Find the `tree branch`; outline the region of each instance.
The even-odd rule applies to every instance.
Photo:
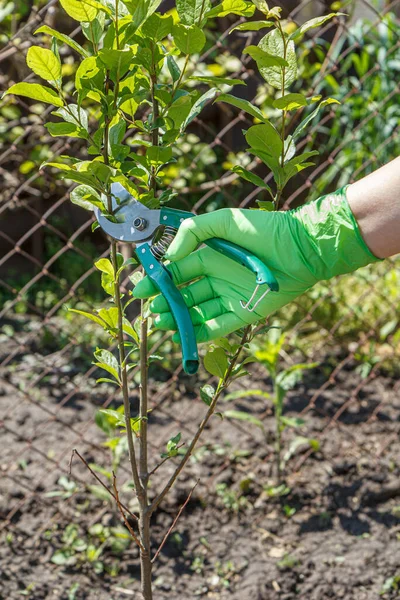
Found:
[[[163,489],[150,505],[149,510],[150,514],[154,512],[174,484],[190,457],[199,439],[215,410],[217,402],[221,393],[228,385],[233,370],[239,358],[241,352],[248,339],[248,335],[251,330],[251,324],[245,328],[239,347],[232,358],[228,368],[223,378],[220,380],[212,401],[205,416],[200,424],[198,429],[186,453]]]
[[[191,490],[186,500],[179,510],[172,524],[166,533],[164,537],[151,562],[154,563],[166,542],[169,536],[173,530],[180,516],[190,500],[193,493],[200,480],[198,479],[196,483]]]

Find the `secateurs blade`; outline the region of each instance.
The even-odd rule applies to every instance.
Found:
[[[192,212],[163,207],[158,210],[148,208],[137,200],[119,183],[113,183],[111,187],[113,218],[115,222],[111,221],[96,207],[95,214],[99,224],[105,233],[116,240],[135,244],[137,248],[137,256],[146,273],[166,300],[173,316],[180,336],[182,348],[182,362],[185,372],[192,374],[198,371],[199,359],[194,328],[186,305],[180,292],[173,282],[169,272],[161,261],[182,222],[186,219],[194,216]],[[252,313],[268,292],[279,290],[278,282],[268,267],[254,255],[237,245],[218,238],[214,238],[204,242],[210,247],[251,270],[256,276],[256,289],[247,303],[241,302],[242,307]],[[251,305],[261,285],[268,287],[253,307]],[[163,226],[162,236],[157,239],[157,234]]]

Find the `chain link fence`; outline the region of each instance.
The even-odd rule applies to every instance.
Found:
[[[73,448],[89,461],[108,469],[111,454],[93,417],[96,410],[113,406],[117,396],[106,384],[93,388],[98,371],[91,363],[92,349],[103,339],[90,325],[68,315],[65,305],[84,309],[104,301],[92,260],[108,253],[107,243],[99,232],[91,233],[92,218],[69,202],[70,188],[50,168],[39,169],[41,162],[65,153],[83,155],[80,140],[52,139],[43,125],[51,110],[16,97],[5,97],[0,107],[0,315],[1,319],[0,382],[1,480],[0,529],[19,540],[19,556],[28,555],[58,523],[69,523],[75,518],[77,497],[83,503],[92,477],[82,465],[74,464],[72,477],[68,473]],[[398,259],[394,258],[331,282],[322,283],[276,317],[287,336],[281,356],[284,365],[318,362],[318,366],[288,395],[287,413],[304,417],[301,437],[313,441],[287,459],[288,481],[298,481],[320,454],[332,466],[341,452],[347,458],[360,453],[368,462],[391,456],[398,437],[400,335],[399,330],[400,271]],[[312,93],[335,95],[343,104],[316,119],[302,148],[317,147],[321,154],[316,167],[300,173],[286,197],[284,210],[358,179],[399,154],[400,0],[376,3],[362,0],[347,5],[348,18],[337,18],[307,36],[301,46],[303,68],[298,85]],[[261,191],[238,181],[227,169],[236,154],[245,152],[240,129],[251,124],[245,112],[220,104],[208,107],[194,123],[182,146],[176,169],[170,168],[170,184],[178,190],[180,205],[200,213],[228,206],[253,207]],[[197,394],[199,382],[182,374],[178,350],[165,335],[154,335],[153,355],[160,346],[165,357],[158,371],[152,370],[150,444],[155,464],[171,434],[193,435],[195,419],[200,418],[204,407]],[[25,64],[26,49],[38,39],[33,33],[42,23],[58,27],[75,38],[80,31],[64,18],[55,0],[3,17],[0,86],[3,92],[13,82],[32,79]],[[251,57],[238,61],[244,46],[258,41],[258,33],[228,35],[233,20],[221,19],[206,52],[192,68],[224,71],[245,81],[244,97],[267,107],[268,89],[253,70]],[[258,478],[272,476],[272,404],[255,396],[249,400],[233,400],[229,406],[253,414],[264,423],[267,434],[235,420],[214,421],[202,450],[240,438],[241,448],[263,447],[265,452],[245,465]],[[329,11],[329,3],[306,0],[280,3],[289,19],[297,23]],[[215,481],[230,464],[226,453],[220,456],[200,482],[201,495],[214,490]],[[270,392],[270,381],[261,364],[256,366],[249,377],[237,383],[235,391],[258,387]],[[198,475],[201,451],[182,486],[187,488]],[[106,508],[101,502],[90,516],[91,525],[101,520]],[[67,47],[60,49],[67,73],[72,69]],[[118,476],[121,487],[130,476],[123,461]],[[133,406],[137,401],[135,369],[131,373]],[[288,432],[288,444],[298,434]],[[129,290],[129,278],[123,284]]]

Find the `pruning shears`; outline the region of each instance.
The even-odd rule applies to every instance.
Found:
[[[111,188],[113,218],[116,222],[111,221],[96,207],[95,214],[99,225],[107,235],[121,242],[127,242],[135,245],[137,256],[146,273],[166,300],[173,316],[179,333],[182,347],[182,362],[184,371],[189,374],[197,373],[199,363],[199,358],[194,328],[188,309],[180,292],[173,282],[170,273],[161,261],[181,224],[185,219],[195,216],[193,213],[172,208],[150,209],[137,200],[119,183],[112,183]],[[279,291],[278,282],[268,267],[254,255],[236,244],[217,238],[204,241],[208,246],[221,253],[252,271],[256,277],[256,287],[248,303],[241,302],[242,307],[252,313],[269,291]],[[251,305],[261,285],[268,287],[253,306]]]

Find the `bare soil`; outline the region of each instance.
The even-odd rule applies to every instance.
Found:
[[[380,374],[354,394],[361,378],[350,363],[339,375],[336,385],[328,385],[304,417],[305,424],[300,431],[284,431],[285,450],[296,435],[320,440],[320,448],[307,457],[307,444],[302,444],[287,464],[286,495],[274,496],[266,490],[275,483],[272,410],[265,399],[255,397],[220,405],[221,412],[228,408],[249,412],[263,421],[265,432],[249,423],[214,417],[190,466],[153,519],[153,542],[155,551],[196,481],[200,480],[178,524],[162,550],[154,570],[155,600],[209,598],[221,600],[323,600],[327,599],[370,600],[400,598],[400,592],[388,580],[400,575],[400,456],[398,443],[400,398],[393,378]],[[93,423],[96,410],[107,400],[110,391],[107,387],[93,389],[93,379],[84,379],[80,355],[47,355],[27,341],[27,348],[2,370],[1,399],[0,517],[2,530],[0,553],[0,599],[17,600],[24,596],[37,600],[118,600],[140,598],[138,552],[133,542],[121,557],[106,545],[100,557],[102,573],[86,560],[70,566],[54,564],[51,560],[56,550],[63,547],[62,535],[69,523],[77,524],[81,538],[100,543],[87,532],[96,522],[108,527],[122,524],[112,504],[93,495],[88,486],[97,483],[76,457],[69,476],[69,464],[72,448],[77,448],[87,461],[110,469],[109,453],[102,445],[106,435]],[[194,382],[186,377],[176,380],[167,395],[162,384],[153,382],[151,391],[155,406],[150,416],[151,462],[154,466],[167,439],[181,430],[183,440],[188,440],[205,406],[196,396]],[[307,407],[315,391],[326,382],[327,369],[323,362],[298,388],[288,394],[285,415],[296,416]],[[64,490],[57,482],[62,474],[77,482],[78,490],[68,498],[48,496],[49,492]],[[259,369],[239,385],[270,391],[270,381]],[[151,493],[160,487],[174,466],[169,461],[156,473]],[[120,488],[129,477],[125,464],[117,473]],[[48,366],[47,378],[36,383],[34,378]],[[129,503],[133,494],[121,492],[124,502]],[[169,373],[157,373],[158,379],[167,380]],[[336,422],[332,417],[346,405]],[[384,584],[391,589],[381,596]],[[6,351],[12,352],[12,341]]]

